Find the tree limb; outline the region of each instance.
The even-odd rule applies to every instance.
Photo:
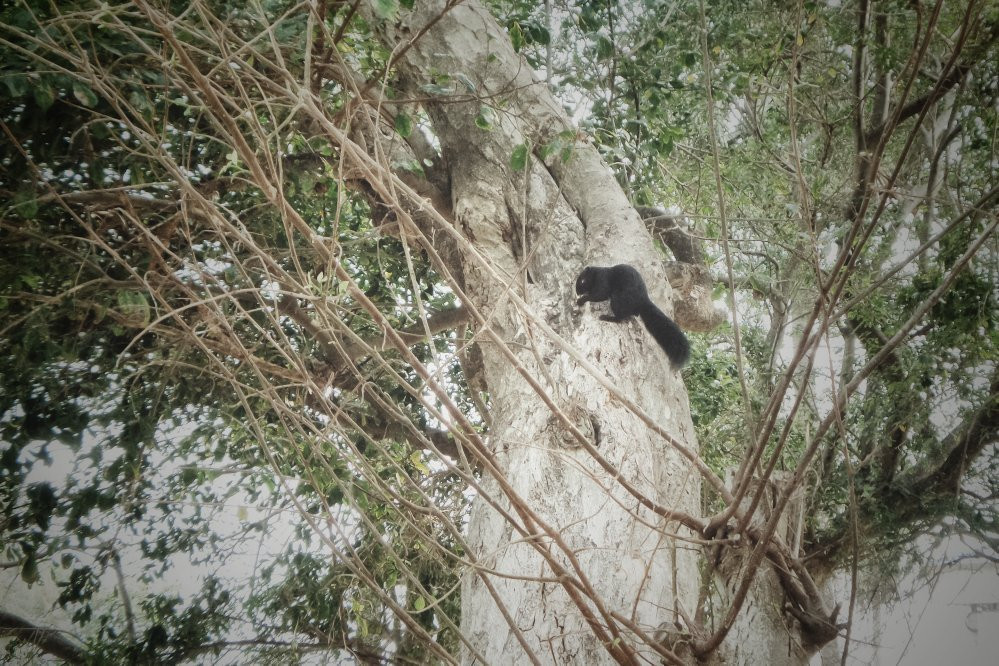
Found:
[[[32,644],[47,653],[72,664],[82,664],[87,663],[87,653],[82,645],[76,641],[69,638],[67,632],[58,629],[41,627],[15,614],[0,609],[0,636],[12,637],[16,640]]]
[[[954,495],[959,488],[961,479],[971,462],[990,444],[999,439],[999,370],[993,372],[989,388],[989,395],[982,407],[973,413],[961,424],[945,436],[942,442],[942,455],[934,462],[915,467],[909,472],[900,476],[897,485],[898,493],[911,497],[924,497],[943,494]]]
[[[959,83],[972,68],[981,62],[980,58],[988,53],[988,48],[999,36],[999,25],[990,22],[988,26],[984,31],[984,36],[980,43],[974,48],[969,56],[949,69],[928,93],[908,103],[899,110],[896,117],[890,118],[867,132],[865,142],[867,146],[875,145],[880,139],[883,133],[892,129],[906,120],[921,113],[934,104],[952,88]],[[956,49],[960,50],[960,43]]]
[[[690,234],[679,224],[674,216],[659,208],[639,206],[634,208],[654,233],[662,238],[663,242],[671,251],[677,261],[701,265],[705,265],[703,243],[698,239]]]

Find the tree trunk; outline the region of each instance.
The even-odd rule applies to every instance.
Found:
[[[509,39],[486,10],[473,1],[445,9],[442,2],[422,2],[393,22],[379,20],[370,9],[366,16],[399,59],[394,63],[404,88],[421,97],[434,72],[463,82],[455,94],[424,102],[447,169],[454,221],[470,244],[461,252],[466,302],[482,317],[475,334],[483,357],[482,378],[490,399],[490,445],[499,474],[484,473],[481,492],[474,502],[468,528],[471,565],[461,586],[464,662],[589,664],[671,659],[666,635],[694,614],[698,601],[700,547],[689,542],[690,531],[662,509],[699,517],[701,475],[675,444],[697,451],[682,377],[638,320],[616,324],[598,320],[606,303],[575,307],[574,277],[586,265],[634,264],[643,274],[653,300],[670,313],[670,293],[662,260],[639,217],[594,148],[574,131],[558,102],[513,49]],[[570,159],[563,161],[557,152],[543,161],[538,148],[567,131],[575,138]],[[527,168],[515,171],[510,158],[521,143],[533,148]],[[474,121],[484,105],[494,109],[492,130],[482,130]],[[768,578],[761,583],[772,593],[775,587]],[[768,646],[751,654],[775,654]]]

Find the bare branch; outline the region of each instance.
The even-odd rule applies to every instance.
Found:
[[[39,648],[46,653],[72,664],[83,664],[88,663],[88,656],[83,645],[74,639],[66,632],[61,630],[39,626],[13,613],[0,609],[0,636],[8,636],[20,641],[32,644]]]

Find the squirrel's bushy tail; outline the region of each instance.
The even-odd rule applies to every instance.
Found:
[[[646,328],[663,349],[675,367],[680,368],[688,361],[690,353],[689,341],[678,325],[657,307],[653,305],[641,311],[640,315]]]

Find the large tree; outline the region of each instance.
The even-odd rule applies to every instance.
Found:
[[[4,565],[60,610],[53,617],[10,595],[0,607],[0,632],[15,639],[9,650],[40,650],[68,661],[185,662],[221,654],[282,662],[318,650],[368,662],[597,663],[804,663],[825,645],[830,659],[847,659],[861,572],[899,572],[933,534],[959,535],[973,557],[995,558],[996,441],[999,430],[996,213],[997,15],[989,3],[676,3],[541,5],[513,2],[137,2],[20,3],[2,8],[0,114],[2,373],[0,417]],[[694,359],[681,373],[639,323],[602,322],[603,303],[577,307],[573,284],[584,265],[638,266],[654,300],[692,334]],[[834,581],[851,580],[849,596],[836,599]]]

